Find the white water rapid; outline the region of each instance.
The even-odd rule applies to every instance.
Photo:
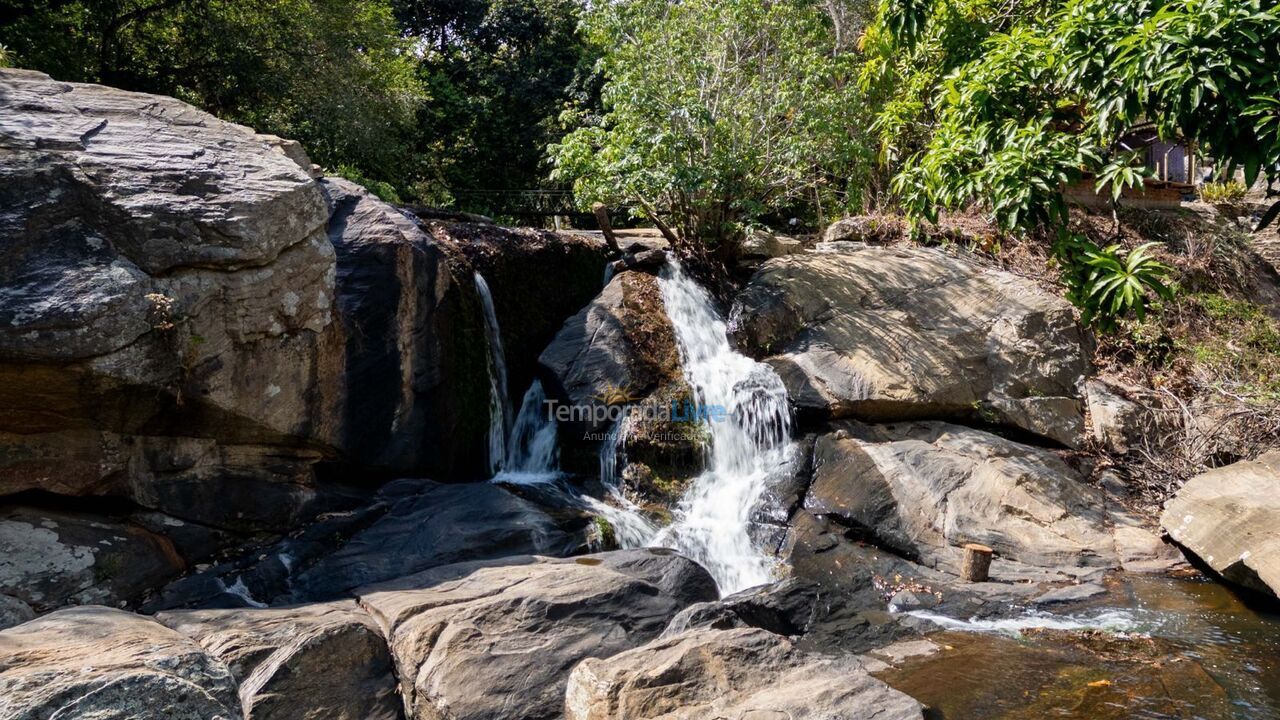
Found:
[[[506,464],[507,441],[512,427],[508,421],[509,406],[507,372],[503,346],[491,293],[486,281],[479,272],[474,272],[474,283],[482,306],[488,353],[488,368],[490,383],[490,418],[488,463],[491,476],[503,470]]]
[[[735,351],[729,343],[726,326],[709,294],[674,261],[661,273],[660,284],[664,305],[674,328],[685,378],[695,393],[696,402],[713,416],[717,408],[722,408],[728,417],[704,421],[711,437],[707,469],[695,479],[676,509],[674,522],[656,535],[651,543],[676,549],[705,566],[715,578],[722,593],[727,594],[773,580],[773,564],[749,537],[750,515],[772,475],[790,471],[792,455],[790,407],[784,385],[774,370]]]

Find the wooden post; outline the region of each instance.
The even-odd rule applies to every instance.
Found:
[[[962,546],[964,552],[961,567],[961,577],[970,582],[986,582],[989,577],[989,570],[993,553],[993,549],[980,544],[970,543]]]
[[[621,250],[611,224],[607,208],[603,203],[598,202],[593,204],[592,209],[600,229],[603,235],[607,245],[611,251],[621,254]]]

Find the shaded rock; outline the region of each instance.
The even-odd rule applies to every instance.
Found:
[[[365,528],[357,531],[340,547],[299,572],[293,579],[291,597],[297,602],[341,597],[354,588],[393,579],[449,563],[533,553],[564,556],[584,547],[586,516],[577,520],[577,527],[565,529],[542,508],[492,483],[448,484],[404,479],[390,484],[379,493],[388,505],[387,511]]]
[[[333,321],[334,252],[325,238],[326,206],[317,185],[276,140],[217,119],[177,100],[91,85],[61,83],[30,71],[0,70],[0,149],[0,233],[7,239],[0,261],[0,429],[0,494],[36,488],[65,494],[123,494],[150,508],[212,524],[269,525],[291,522],[308,512],[313,464],[337,451],[342,365],[340,329]]]
[[[1034,602],[1038,605],[1046,605],[1077,602],[1106,594],[1106,589],[1101,583],[1090,582],[1056,588],[1035,598]]]
[[[203,651],[196,643],[154,621],[127,612],[96,606],[64,609],[0,632],[0,717],[24,720],[55,718],[92,718],[104,720],[124,720],[134,718],[165,718],[169,720],[237,720],[241,717],[234,679],[226,666]]]
[[[1252,461],[1244,461],[1208,471],[1191,479],[1167,502],[1161,518],[1161,525],[1173,540],[1227,580],[1247,588],[1280,597],[1280,451],[1271,451]]]
[[[566,693],[564,709],[566,720],[636,720],[644,717],[665,719],[870,717],[905,720],[922,718],[923,710],[919,703],[870,676],[863,662],[855,658],[812,655],[799,651],[787,639],[758,629],[694,631],[661,639],[605,659],[586,659],[573,670]]]
[[[35,613],[28,604],[16,597],[0,594],[0,630],[6,629],[34,619]]]
[[[608,250],[602,240],[570,232],[559,233],[531,228],[492,227],[459,223],[432,223],[426,228],[438,242],[455,244],[465,257],[470,269],[481,274],[489,286],[505,352],[508,380],[508,396],[517,404],[538,373],[538,356],[556,336],[568,318],[576,314],[601,291]]]
[[[359,186],[341,179],[327,178],[321,183],[332,209],[327,233],[337,255],[338,303],[346,332],[347,394],[344,408],[346,463],[386,474],[428,475],[445,479],[482,477],[485,469],[488,387],[484,344],[475,342],[482,322],[470,275],[457,249],[432,237],[407,216]]]
[[[901,238],[907,229],[899,216],[853,216],[840,219],[828,226],[823,235],[823,242],[829,243],[850,242],[873,244],[885,244]]]
[[[1070,575],[1089,574],[1092,569],[1118,566],[1114,537],[1105,508],[1105,497],[1097,488],[1084,484],[1079,476],[1054,454],[979,431],[937,421],[877,426],[847,425],[840,431],[817,438],[814,478],[804,505],[810,513],[830,516],[876,543],[923,564],[957,573],[963,543],[977,543],[994,548],[998,557],[992,568],[1007,560]]]
[[[175,611],[158,614],[156,620],[199,643],[210,655],[225,663],[236,678],[245,720],[304,718],[332,720],[393,720],[403,716],[391,659],[382,635],[370,617],[351,600],[329,603],[272,609]]]
[[[756,229],[749,233],[740,246],[741,257],[752,259],[768,259],[803,252],[804,248],[801,241],[784,235],[775,234],[767,231]]]
[[[615,552],[564,560],[531,557],[445,566],[359,591],[360,601],[378,621],[390,639],[409,716],[420,719],[447,717],[457,720],[523,718],[530,720],[559,717],[563,711],[565,686],[573,666],[586,657],[608,656],[655,638],[682,607],[716,597],[714,582],[702,567],[674,553],[644,550]]]
[[[177,575],[185,569],[185,563],[167,539],[135,525],[82,514],[13,506],[0,509],[0,593],[12,596],[42,612],[69,604],[114,603],[134,598],[144,591]]]
[[[863,247],[845,251],[798,255],[766,262],[736,299],[730,321],[739,343],[777,369],[796,407],[802,412],[875,421],[949,417],[1008,424],[1074,447],[1082,440],[1083,408],[1079,388],[1088,368],[1085,333],[1078,327],[1071,305],[1027,280],[936,249]]]
[[[641,273],[624,273],[613,278],[598,296],[567,321],[539,358],[542,377],[549,396],[574,408],[582,407],[592,411],[561,420],[562,438],[582,440],[584,432],[602,436],[608,429],[610,421],[605,413],[609,406],[642,398],[665,382],[681,378],[679,358],[673,330],[664,310],[657,278]]]

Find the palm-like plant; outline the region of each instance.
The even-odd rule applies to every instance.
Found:
[[[1083,314],[1085,322],[1096,323],[1103,330],[1113,330],[1120,319],[1132,313],[1140,320],[1144,318],[1152,295],[1161,299],[1171,299],[1174,291],[1166,281],[1173,269],[1153,258],[1149,250],[1158,243],[1146,243],[1124,254],[1120,245],[1112,245],[1102,249],[1087,250],[1084,254],[1084,264],[1089,268],[1084,290]]]

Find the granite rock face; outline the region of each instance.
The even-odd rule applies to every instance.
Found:
[[[1027,280],[936,249],[853,246],[835,251],[795,255],[766,262],[736,299],[730,322],[741,345],[776,368],[799,411],[822,416],[879,422],[923,418],[952,418],[1009,425],[1074,447],[1082,441],[1083,413],[1081,386],[1089,366],[1086,333],[1077,325],[1071,305]]]
[[[1160,523],[1172,539],[1227,580],[1256,591],[1280,597],[1280,451],[1271,451],[1252,461],[1243,461],[1209,471],[1190,479],[1166,505]]]
[[[329,603],[265,609],[175,611],[157,615],[159,621],[199,643],[209,654],[227,665],[237,682],[245,720],[284,720],[294,718],[319,720],[397,720],[403,716],[391,659],[382,635],[373,620],[351,600]]]
[[[978,430],[936,421],[869,426],[853,423],[817,439],[814,452],[814,476],[804,508],[815,515],[828,516],[912,561],[957,572],[962,544],[977,543],[992,547],[1000,558],[1073,576],[1119,565],[1112,526],[1103,492],[1089,485],[1054,454]]]
[[[715,599],[715,583],[703,568],[671,552],[640,550],[615,552],[564,560],[529,557],[445,566],[357,592],[361,603],[373,614],[389,638],[409,716],[418,720],[445,718],[456,720],[552,719],[563,713],[565,687],[573,666],[587,657],[606,657],[654,639],[680,609],[695,602]]]
[[[338,451],[343,363],[340,325],[334,322],[335,256],[324,232],[329,213],[317,184],[278,140],[217,119],[177,100],[96,86],[55,82],[36,72],[0,69],[0,234],[7,238],[0,259],[0,443],[0,495],[35,489],[67,495],[114,494],[143,506],[204,523],[253,531],[286,528],[306,514],[314,498],[312,465]]]
[[[45,720],[51,718],[99,718],[107,720],[134,718],[165,718],[169,720],[241,720],[234,678],[227,666],[204,652],[195,642],[150,619],[118,610],[97,606],[84,606],[61,610],[0,632],[0,717],[15,720]]]
[[[564,707],[566,720],[700,720],[704,718],[792,718],[873,717],[888,720],[919,720],[924,710],[916,701],[871,676],[862,661],[848,655],[840,658],[801,652],[785,638],[760,629],[731,629],[727,630],[697,630],[658,639],[646,645],[609,657],[583,660],[570,676]]]

